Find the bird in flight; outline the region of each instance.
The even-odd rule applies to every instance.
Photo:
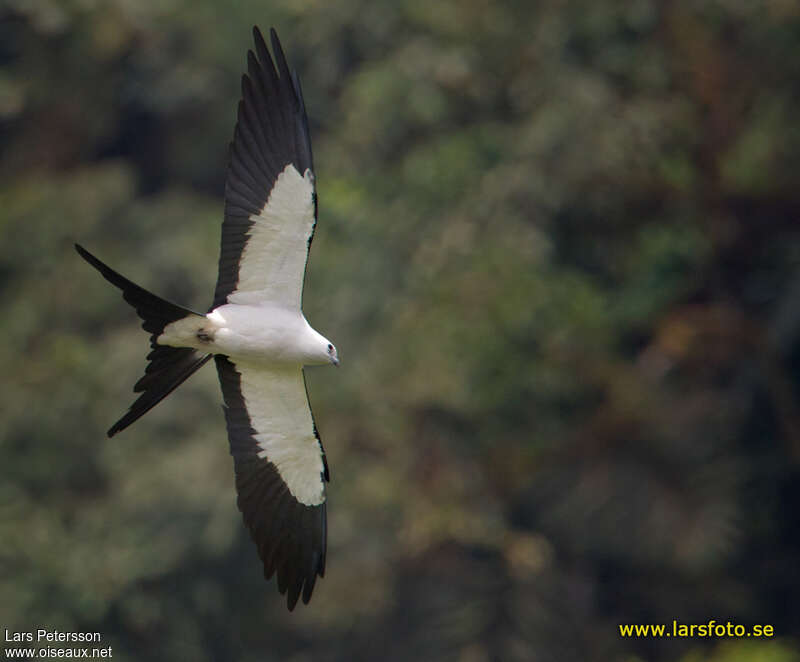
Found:
[[[200,314],[162,299],[123,277],[76,243],[77,252],[117,288],[143,321],[142,327],[150,334],[151,350],[144,376],[133,387],[140,395],[125,415],[108,430],[109,438],[135,422],[214,356],[222,390],[226,423],[234,465],[239,508],[258,550],[267,580],[276,575],[279,592],[287,595],[288,610],[293,610],[300,596],[308,604],[317,578],[324,576],[326,555],[326,482],[330,479],[326,459],[308,401],[303,366],[340,363],[335,346],[309,325],[302,311],[302,292],[308,254],[316,226],[317,204],[308,122],[297,73],[290,71],[275,30],[270,31],[274,61],[258,28],[254,27],[255,52],[249,51],[227,171],[218,278],[213,303],[207,314]]]

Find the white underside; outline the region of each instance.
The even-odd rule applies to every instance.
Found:
[[[267,201],[259,214],[249,216],[253,224],[248,233],[248,239],[240,258],[237,289],[228,298],[229,303],[248,304],[263,304],[267,302],[284,307],[300,308],[305,268],[308,252],[308,241],[313,231],[315,220],[313,175],[309,169],[302,176],[292,164],[288,164],[276,179]]]
[[[241,391],[245,401],[252,426],[257,433],[255,439],[260,449],[258,455],[274,464],[291,493],[300,503],[310,506],[318,505],[325,500],[323,473],[322,449],[313,432],[313,422],[308,404],[301,370],[267,369],[263,366],[237,362],[235,367],[241,376]]]
[[[322,450],[316,437],[302,374],[303,364],[328,363],[327,350],[328,341],[311,327],[300,312],[270,305],[257,306],[225,304],[205,316],[191,316],[168,325],[158,340],[159,344],[183,347],[192,347],[201,351],[226,355],[241,375],[240,388],[260,452],[259,456],[273,462],[293,496],[304,505],[317,505],[324,500]]]
[[[329,341],[312,329],[301,312],[301,299],[309,239],[315,222],[313,176],[309,169],[302,175],[289,163],[276,180],[267,202],[259,214],[249,217],[253,224],[240,259],[237,289],[228,296],[228,302],[205,316],[190,316],[167,326],[157,340],[159,344],[181,347],[192,347],[200,351],[226,355],[241,375],[240,387],[261,457],[273,463],[292,494],[301,503],[311,506],[324,502],[322,449],[316,437],[303,379],[302,365],[331,363],[328,351]]]

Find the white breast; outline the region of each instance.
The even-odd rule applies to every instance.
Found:
[[[318,334],[311,328],[301,312],[276,306],[262,305],[255,306],[232,304],[226,304],[214,310],[206,316],[213,328],[213,351],[234,358],[242,358],[270,363],[289,363],[302,364],[307,356],[309,344],[317,341]]]

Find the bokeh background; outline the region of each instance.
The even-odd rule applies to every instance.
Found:
[[[159,0],[4,0],[0,5],[0,330],[0,628],[100,631],[117,660],[192,661],[338,660],[786,662],[800,660],[800,9],[795,0],[402,0]],[[328,571],[310,603],[289,614],[274,585],[267,583],[237,510],[216,372],[208,366],[128,431],[109,441],[104,432],[130,405],[149,345],[133,311],[71,248],[78,240],[124,274],[165,297],[202,310],[209,305],[215,279],[227,149],[252,25],[275,26],[305,86],[319,186],[320,220],[309,267],[304,307],[310,322],[338,344],[342,368],[308,370],[310,396],[330,462]],[[618,624],[670,622],[772,624],[772,639],[621,639]]]

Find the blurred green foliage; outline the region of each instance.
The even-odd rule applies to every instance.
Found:
[[[169,1],[5,0],[0,5],[0,287],[3,296],[0,443],[0,628],[101,631],[119,660],[617,660],[786,662],[800,659],[800,400],[800,82],[800,6],[792,0],[600,1],[373,0]],[[132,311],[71,250],[77,239],[132,279],[168,298],[204,310],[214,286],[226,154],[252,25],[275,26],[304,83],[315,151],[321,213],[304,296],[307,317],[341,350],[342,369],[309,371],[310,395],[331,465],[328,571],[309,606],[288,614],[274,587],[267,585],[237,512],[216,374],[207,368],[123,435],[107,441],[103,432],[129,405],[148,345]],[[618,623],[707,622],[772,623],[774,641],[620,639]]]

